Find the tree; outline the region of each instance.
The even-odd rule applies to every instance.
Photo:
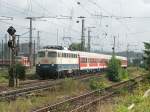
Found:
[[[72,43],[69,47],[70,50],[77,51],[82,51],[81,47],[81,43]],[[85,46],[84,51],[87,51],[87,47],[86,48]]]
[[[21,80],[25,80],[26,76],[25,66],[21,65],[23,64],[17,63],[16,66],[16,70],[17,78]]]
[[[79,51],[81,51],[81,43],[72,43],[69,47],[70,50]]]
[[[109,59],[108,65],[107,78],[108,76],[109,80],[114,81],[116,82],[121,80],[121,78],[122,78],[120,73],[121,69],[121,64],[120,60],[116,59],[115,55],[114,54],[110,60]]]
[[[144,46],[145,48],[144,52],[144,56],[143,56],[146,68],[147,69],[150,71],[150,43],[146,42],[144,42]]]

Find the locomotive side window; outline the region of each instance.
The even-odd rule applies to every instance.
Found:
[[[38,57],[45,57],[45,52],[44,51],[40,51],[39,53],[38,51]]]
[[[58,57],[61,57],[61,53],[58,53]]]
[[[48,57],[57,57],[57,53],[55,52],[48,52]]]

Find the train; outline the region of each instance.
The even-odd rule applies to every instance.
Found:
[[[30,66],[30,62],[28,57],[22,56],[16,56],[16,62],[21,64],[27,68],[31,67]],[[9,59],[0,59],[0,67],[6,67],[10,66],[11,62],[11,60]]]
[[[53,49],[45,48],[38,51],[36,65],[36,74],[41,78],[57,78],[71,76],[78,75],[82,73],[99,72],[100,72],[107,69],[107,64],[109,60],[110,60],[112,56],[110,55],[94,53],[87,52],[75,51],[60,49]],[[127,67],[127,57],[117,56],[115,57],[121,61],[121,66],[125,68]]]

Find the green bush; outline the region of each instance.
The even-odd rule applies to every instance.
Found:
[[[25,80],[26,76],[26,74],[25,67],[21,64],[16,64],[16,71],[17,77],[21,80]]]
[[[89,85],[92,90],[102,89],[106,87],[107,86],[105,82],[101,79],[99,78],[100,79],[94,78],[90,80]]]
[[[121,68],[119,72],[119,76],[121,76],[121,80],[128,80],[129,77],[128,72],[126,69]]]
[[[116,59],[116,57],[115,56],[111,56],[113,57],[109,60],[108,65],[107,78],[108,76],[109,80],[114,81],[116,82],[121,80],[121,77],[119,71],[120,73],[121,68],[121,64],[120,60]]]
[[[129,77],[127,70],[122,68],[121,65],[121,61],[115,58],[117,57],[113,56],[111,56],[113,57],[109,60],[108,65],[107,78],[108,76],[109,80],[116,82],[123,80],[124,80],[128,79],[128,75]]]

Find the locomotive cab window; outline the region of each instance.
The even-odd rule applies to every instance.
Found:
[[[57,53],[55,52],[48,52],[48,57],[57,57]]]
[[[45,57],[45,52],[44,51],[40,51],[39,53],[38,51],[38,57]]]

